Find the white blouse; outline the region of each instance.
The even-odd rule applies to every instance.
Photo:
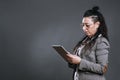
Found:
[[[75,54],[79,56],[81,55],[81,52],[85,45],[81,45],[77,50]],[[78,67],[78,65],[74,74],[74,80],[79,80]]]

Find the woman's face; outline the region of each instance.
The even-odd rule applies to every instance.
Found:
[[[88,37],[91,37],[96,33],[100,23],[98,22],[94,22],[92,18],[90,17],[84,17],[82,21],[83,30]]]

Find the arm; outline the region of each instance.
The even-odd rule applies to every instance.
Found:
[[[71,63],[68,63],[68,67],[74,69],[76,68],[76,65]]]
[[[79,66],[79,70],[92,72],[100,74],[104,74],[106,72],[107,68],[108,60],[108,56],[109,50],[108,50],[110,46],[109,45],[108,41],[107,40],[103,38],[100,42],[97,43],[96,50],[96,54],[95,52],[96,56],[96,63],[94,63],[84,59],[81,59]]]

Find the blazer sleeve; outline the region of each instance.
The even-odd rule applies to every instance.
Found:
[[[96,58],[96,63],[92,62],[89,61],[85,59],[81,59],[81,61],[79,65],[78,64],[78,69],[83,71],[87,71],[96,73],[100,74],[104,74],[106,66],[108,63],[108,55],[110,46],[108,41],[104,38],[103,38],[99,41],[98,42],[96,46],[96,52],[95,50]]]

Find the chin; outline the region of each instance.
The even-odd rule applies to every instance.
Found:
[[[91,35],[86,33],[87,36],[91,36]]]
[[[91,37],[91,35],[87,34],[85,34],[89,37]]]

